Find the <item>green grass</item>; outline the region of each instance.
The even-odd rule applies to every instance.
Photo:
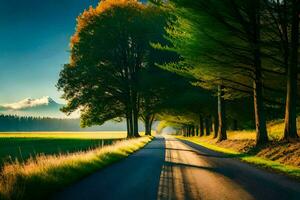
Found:
[[[279,162],[270,160],[256,156],[245,153],[241,153],[225,148],[220,147],[203,141],[200,141],[200,138],[193,137],[189,138],[181,136],[179,136],[176,138],[192,142],[212,150],[223,153],[228,156],[230,157],[237,158],[245,162],[253,164],[260,167],[272,170],[276,172],[282,173],[289,176],[294,177],[299,179],[300,177],[300,168],[293,166],[286,165],[282,164]]]
[[[18,133],[0,133],[0,167],[5,162],[9,162],[17,160],[21,162],[25,161],[31,157],[35,157],[38,155],[43,154],[47,155],[52,154],[63,154],[73,152],[86,150],[96,148],[100,146],[110,144],[117,139],[121,139],[126,137],[126,132],[22,132]]]
[[[35,159],[31,159],[22,164],[17,162],[13,164],[8,164],[4,166],[1,172],[0,187],[0,199],[41,199],[49,197],[53,192],[70,184],[110,164],[128,156],[135,151],[141,148],[149,142],[153,138],[149,137],[142,137],[140,138],[120,141],[112,145],[109,145],[102,148],[98,148],[91,150],[67,154],[40,156]]]
[[[126,132],[124,131],[101,131],[97,132],[0,132],[0,138],[44,138],[51,139],[49,138],[62,139],[116,139],[125,138],[126,136]]]

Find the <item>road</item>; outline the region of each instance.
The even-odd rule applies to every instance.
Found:
[[[158,137],[145,147],[127,158],[85,178],[77,183],[54,195],[52,199],[59,200],[148,200],[153,200],[157,199],[162,200],[184,199],[199,200],[246,200],[250,199],[273,200],[291,200],[296,199],[300,200],[300,182],[292,180],[284,176],[272,173],[262,170],[250,165],[225,156],[189,142],[178,140],[169,136]]]

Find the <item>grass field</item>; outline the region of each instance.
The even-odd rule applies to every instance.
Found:
[[[50,139],[48,138],[63,139],[116,139],[125,138],[126,136],[126,132],[124,131],[103,131],[99,132],[0,132],[0,138],[45,138]]]
[[[139,138],[119,141],[111,145],[104,146],[103,148],[96,148],[91,150],[65,154],[56,154],[45,156],[39,156],[34,159],[30,159],[23,163],[5,164],[0,172],[0,199],[10,200],[11,199],[26,199],[30,200],[39,199],[45,199],[54,192],[104,167],[110,164],[128,156],[130,154],[146,145],[152,138],[147,136]]]
[[[0,167],[5,162],[11,162],[16,160],[16,159],[20,162],[26,161],[28,158],[33,157],[33,158],[41,154],[49,155],[50,154],[62,154],[93,149],[103,145],[111,144],[113,140],[121,139],[126,137],[126,132],[23,132],[13,133],[9,132],[5,133],[1,132],[0,135]]]

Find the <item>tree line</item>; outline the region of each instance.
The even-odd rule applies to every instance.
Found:
[[[80,122],[79,119],[61,119],[55,118],[33,117],[23,117],[12,115],[0,115],[0,132],[17,132],[22,131],[26,132],[35,131],[97,131],[104,130],[103,127],[92,127],[84,129],[83,129],[79,126]],[[106,131],[111,130],[113,131],[116,130],[116,126],[112,127],[106,127]],[[119,129],[122,130],[124,129]]]
[[[210,129],[214,129],[215,136],[220,141],[227,139],[227,128],[256,128],[256,145],[268,143],[266,120],[285,117],[285,129],[282,140],[290,140],[298,137],[296,124],[297,108],[299,49],[299,0],[225,0],[221,1],[213,0],[188,0],[154,1],[145,5],[135,0],[124,1],[108,0],[99,3],[95,8],[91,7],[78,16],[76,31],[71,40],[71,58],[69,63],[64,66],[57,85],[58,89],[63,91],[63,97],[69,102],[62,110],[68,113],[81,109],[81,126],[99,125],[110,119],[125,119],[127,123],[128,137],[138,137],[138,120],[144,120],[146,133],[151,135],[151,126],[154,120],[165,120],[189,134],[194,130],[204,136],[204,125],[208,135]]]
[[[251,96],[254,104],[254,116],[256,128],[256,145],[268,143],[268,136],[266,126],[266,106],[286,107],[284,116],[276,115],[285,119],[285,127],[282,139],[287,140],[298,138],[296,123],[297,111],[298,76],[299,54],[299,0],[285,0],[281,1],[271,0],[253,0],[245,1],[231,0],[217,1],[213,0],[205,1],[197,1],[183,0],[181,1],[172,1],[174,7],[170,7],[175,18],[172,22],[172,26],[168,28],[168,36],[174,50],[184,58],[182,62],[187,68],[188,73],[197,78],[201,84],[213,90],[215,89],[218,97],[219,141],[226,139],[226,101],[244,96]]]

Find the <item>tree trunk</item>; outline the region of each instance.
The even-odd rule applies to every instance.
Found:
[[[206,133],[207,136],[210,135],[210,130],[211,132],[210,127],[211,127],[209,117],[206,117],[205,119]]]
[[[227,131],[226,133],[227,126],[226,122],[225,101],[223,97],[224,95],[224,86],[220,85],[218,87],[218,114],[219,120],[218,137],[218,142],[222,141],[227,139]]]
[[[138,130],[138,117],[136,111],[137,110],[133,110],[133,117],[132,115],[133,120],[132,118],[133,122],[132,121],[133,125],[133,133],[134,137],[139,137],[140,136]]]
[[[126,115],[126,119],[127,131],[127,138],[130,138],[132,134],[130,127],[130,122],[129,117],[130,116]]]
[[[210,129],[212,132],[214,128],[213,123],[213,116],[210,116]]]
[[[254,104],[255,114],[256,132],[256,144],[259,145],[264,144],[268,142],[268,138],[267,134],[265,117],[264,112],[263,102],[262,93],[262,85],[260,81],[254,81]]]
[[[138,92],[134,91],[132,93],[132,103],[133,111],[132,109],[133,119],[133,133],[134,137],[140,137],[138,127],[138,100],[137,93]]]
[[[238,130],[238,121],[235,119],[233,119],[233,124],[232,129],[234,130]]]
[[[133,124],[132,115],[132,111],[130,111],[132,110],[128,111],[127,116],[127,131],[128,133],[127,137],[130,138],[134,137],[133,130]]]
[[[297,76],[298,60],[299,38],[299,12],[298,10],[300,5],[299,0],[293,0],[292,3],[293,6],[292,11],[292,25],[291,34],[290,57],[290,61],[288,65],[287,74],[287,93],[286,97],[285,120],[285,126],[284,131],[283,140],[288,140],[298,138],[297,129],[297,115],[296,111],[297,103]]]
[[[193,125],[191,126],[192,132],[192,136],[195,136],[195,126]]]
[[[253,31],[253,42],[253,47],[254,69],[254,74],[255,76],[253,82],[253,89],[255,117],[256,129],[256,145],[259,145],[264,144],[268,142],[268,137],[267,133],[266,124],[263,101],[263,95],[262,88],[263,90],[262,80],[261,59],[260,36],[260,2],[259,0],[255,0],[255,8],[253,11],[253,17],[252,21]]]
[[[148,126],[147,133],[147,135],[151,136],[152,134],[152,123],[150,122]]]
[[[217,113],[214,117],[214,137],[212,138],[217,138],[218,134],[219,124],[218,115]]]
[[[144,121],[145,127],[145,135],[149,135],[150,137],[151,133],[151,126],[150,128],[151,124],[150,126],[151,121],[150,123],[151,118],[150,120],[150,115],[147,114],[145,117]]]
[[[204,136],[204,124],[203,117],[204,116],[200,115],[200,122],[199,120],[200,124],[200,136]]]
[[[155,119],[155,114],[152,114],[150,118],[150,122],[149,127],[150,135],[152,135],[152,126]]]

